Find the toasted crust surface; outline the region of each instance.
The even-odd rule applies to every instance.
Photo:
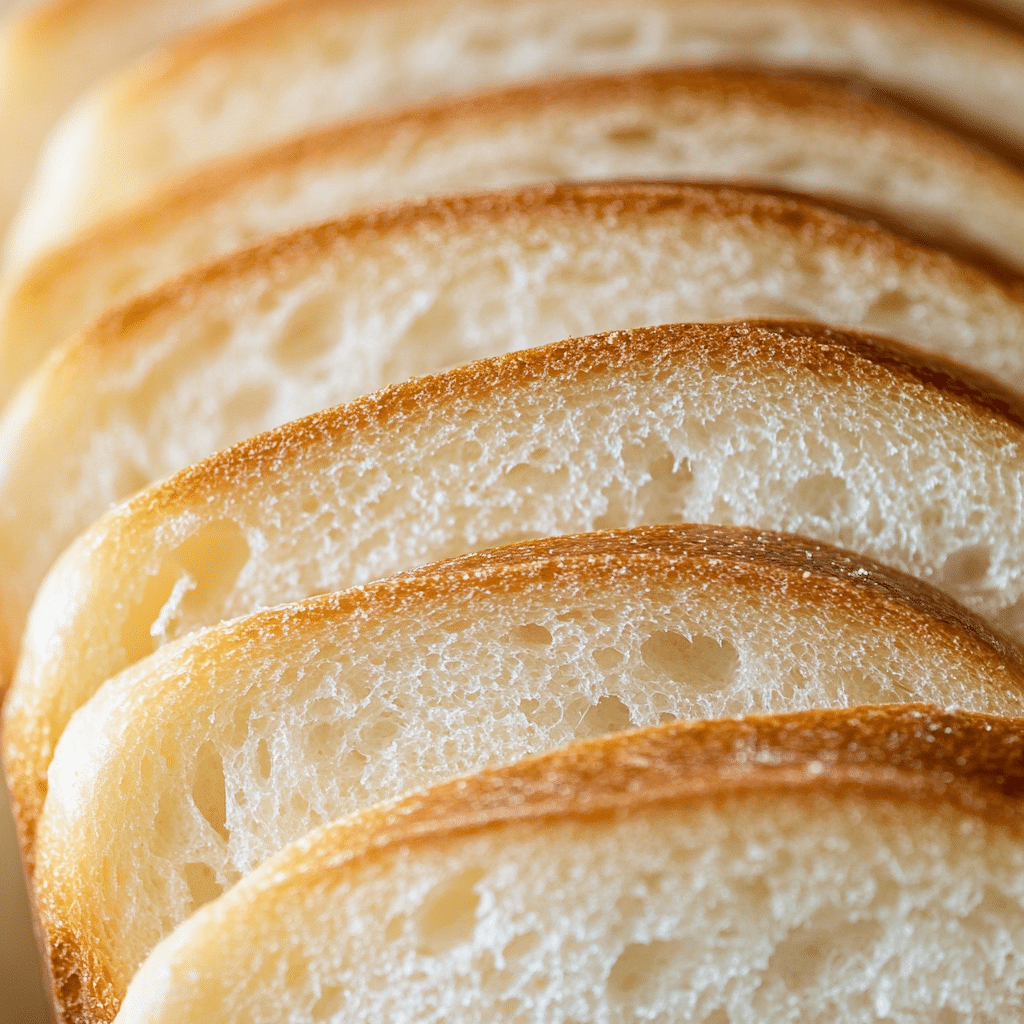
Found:
[[[267,7],[175,46],[80,107],[52,141],[28,202],[15,225],[9,250],[13,266],[98,215],[121,208],[188,167],[360,110],[397,105],[430,96],[562,72],[620,71],[650,65],[761,64],[776,68],[859,74],[1008,136],[1019,146],[1017,97],[1024,94],[1024,35],[989,21],[924,0],[892,7],[874,0],[859,0],[855,5],[791,0],[782,5],[755,0],[655,2],[626,11],[619,5],[563,0],[557,5],[428,5],[403,2],[367,7],[344,0],[317,4],[297,1]],[[63,183],[58,170],[70,162],[81,169],[76,182]]]
[[[634,817],[658,812],[666,820],[701,810],[726,815],[753,811],[739,798],[754,796],[783,808],[787,800],[800,799],[808,815],[835,802],[867,826],[869,804],[900,808],[923,828],[934,825],[946,836],[959,828],[964,839],[982,829],[1004,850],[1020,843],[1021,749],[1019,722],[913,706],[863,708],[661,727],[579,744],[502,769],[467,777],[393,804],[375,808],[315,832],[273,859],[177,931],[144,966],[126,1000],[119,1021],[161,1021],[159,1005],[164,999],[180,1013],[200,1015],[229,997],[232,1005],[258,1007],[259,993],[284,995],[264,961],[258,969],[241,959],[245,938],[257,934],[266,947],[301,958],[313,931],[331,934],[327,916],[318,921],[318,906],[341,910],[351,892],[403,864],[410,877],[421,860],[441,856],[462,867],[461,848],[501,859],[504,846],[537,835],[536,856],[545,857],[544,838],[564,837],[570,824],[590,827],[570,831],[582,854],[601,829],[612,829]],[[701,860],[701,877],[717,907],[724,889],[710,863]],[[832,837],[839,848],[850,841],[848,831]],[[515,897],[501,893],[499,897],[514,914]],[[401,903],[381,908],[397,916]]]
[[[540,729],[548,712],[569,713],[581,700],[627,703],[628,718],[607,723],[608,732],[659,720],[638,708],[635,686],[664,688],[661,718],[713,717],[744,710],[906,698],[1019,716],[1024,712],[1024,653],[931,587],[870,561],[798,538],[738,528],[679,526],[550,539],[501,548],[401,574],[357,590],[254,614],[173,645],[103,687],[65,732],[49,770],[50,789],[40,830],[35,886],[58,993],[73,993],[79,1009],[65,1013],[100,1019],[155,943],[201,902],[202,896],[150,895],[146,866],[154,859],[191,879],[205,863],[208,896],[326,818],[470,771],[587,735],[592,726],[585,714],[574,732]],[[658,622],[640,629],[644,663],[669,629],[684,647],[717,616],[724,632],[705,644],[738,657],[728,670],[674,668],[674,676],[647,680],[625,653],[635,645],[602,627],[587,649],[581,633],[550,647],[559,620],[581,617],[598,601],[601,616]],[[235,797],[226,795],[222,839],[196,844],[209,820],[189,815],[189,780],[174,768],[179,752],[216,750],[222,766],[247,758],[226,739],[248,721],[246,748],[267,750],[268,775],[214,777],[227,795],[273,788],[279,813],[255,812],[249,795],[235,813]],[[387,727],[397,733],[388,752],[336,739],[324,772],[331,795],[323,805],[310,784],[313,763],[296,765],[309,812],[285,823],[295,782],[277,760],[319,733],[368,735]],[[559,663],[575,649],[578,673],[569,688],[547,669],[532,668],[543,685],[522,690],[522,646],[502,641],[515,628],[545,646],[544,664]],[[311,721],[300,709],[312,688],[318,703],[382,687],[394,689],[379,720],[338,705]],[[594,658],[617,656],[615,676],[603,681],[615,697],[592,692],[583,659],[595,647]],[[415,752],[435,730],[446,737],[444,765],[418,763]],[[524,740],[509,723],[519,696],[538,707],[527,716],[537,734]],[[441,692],[425,681],[431,659],[444,657],[445,675],[467,680]],[[892,636],[904,637],[899,665],[877,658]],[[371,782],[339,784],[354,756]],[[803,689],[785,696],[784,676],[798,667]],[[651,594],[667,592],[678,611],[669,619]],[[804,662],[795,651],[823,645],[820,662]],[[781,668],[765,653],[787,650]],[[835,665],[853,667],[853,674],[831,677]],[[261,722],[273,722],[272,737],[259,734]],[[453,654],[456,633],[467,662]],[[123,881],[114,889],[104,882],[112,873]],[[471,609],[472,623],[452,619]],[[171,836],[160,824],[176,820]],[[871,680],[858,689],[858,673]]]
[[[858,205],[949,243],[975,244],[1016,266],[1024,265],[1024,180],[1014,167],[920,120],[866,100],[834,82],[745,72],[672,70],[543,83],[454,99],[345,123],[206,169],[33,262],[7,287],[0,311],[0,397],[6,397],[47,350],[68,338],[106,307],[163,282],[192,266],[273,233],[341,214],[356,206],[466,188],[502,187],[534,180],[680,176],[729,179],[804,191]]]
[[[29,862],[52,750],[70,716],[108,678],[179,634],[250,610],[380,577],[417,564],[515,539],[669,519],[747,523],[830,539],[937,582],[968,605],[993,601],[990,579],[1004,587],[989,616],[1012,627],[1024,581],[1019,466],[1023,412],[1020,399],[936,357],[885,346],[880,340],[812,325],[750,323],[655,328],[582,339],[481,362],[395,387],[255,437],[181,472],[110,512],[62,556],[40,591],[27,629],[15,683],[5,706],[4,756]],[[923,472],[937,483],[926,505],[905,487]],[[771,437],[803,439],[769,444],[770,466],[757,456],[768,430]],[[652,419],[649,427],[634,426],[636,411]]]
[[[50,359],[0,423],[0,553],[7,568],[0,590],[9,657],[12,663],[33,593],[58,552],[105,510],[141,487],[248,435],[407,377],[531,343],[618,326],[784,311],[887,333],[944,352],[1014,382],[1024,371],[1024,291],[1020,285],[880,229],[794,198],[718,186],[654,184],[552,186],[409,203],[301,230],[204,267],[111,313]]]

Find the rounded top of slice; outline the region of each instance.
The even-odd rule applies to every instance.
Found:
[[[68,117],[51,140],[32,192],[12,232],[8,250],[15,264],[93,219],[127,205],[187,168],[362,110],[391,107],[445,93],[536,78],[555,73],[613,72],[660,64],[693,66],[716,62],[860,75],[1021,143],[1019,97],[1024,94],[1024,34],[926,0],[894,6],[871,0],[842,4],[789,0],[785,3],[748,0],[670,2],[654,0],[630,7],[578,0],[510,5],[503,2],[355,4],[348,0],[314,3],[295,1],[266,8],[178,43],[94,94]],[[69,164],[79,171],[71,181],[60,171]]]
[[[749,937],[735,955],[754,979],[729,991],[744,1007],[762,977],[777,981],[767,953],[794,950],[794,941],[828,941],[829,961],[854,959],[861,971],[880,952],[896,955],[871,924],[878,920],[887,941],[909,942],[905,898],[915,909],[911,948],[920,956],[968,929],[963,886],[988,882],[997,894],[985,915],[985,935],[999,933],[1020,915],[1022,758],[1019,722],[912,706],[863,708],[669,726],[591,741],[453,782],[326,826],[289,847],[178,929],[143,966],[124,1000],[120,1022],[160,1021],[168,1007],[192,1020],[226,1005],[284,1004],[297,1015],[335,992],[352,971],[388,975],[398,1008],[439,974],[441,991],[492,998],[464,966],[507,948],[504,977],[527,974],[518,957],[529,957],[532,969],[585,975],[611,1002],[657,976],[679,960],[728,970],[726,928]],[[995,986],[995,1004],[965,990],[962,980],[985,956],[972,945],[942,970],[971,1006],[1019,1007],[1009,982]],[[372,1004],[373,985],[354,982],[344,990],[347,1006]],[[829,1006],[841,1009],[862,984],[829,991]],[[615,977],[633,941],[635,979]],[[717,956],[710,959],[699,937],[710,932]],[[254,964],[249,953],[253,940],[269,953]],[[577,902],[587,901],[586,925],[572,914]],[[579,943],[602,965],[573,955]],[[285,963],[304,966],[283,981]],[[943,897],[954,883],[962,898]],[[793,993],[784,988],[783,1005],[792,1006]],[[559,924],[572,915],[571,935]],[[921,1009],[912,997],[901,1006]]]
[[[58,991],[75,975],[80,999],[97,999],[107,984],[120,994],[151,948],[193,910],[322,821],[470,772],[594,735],[676,719],[908,700],[1017,716],[1024,713],[1024,653],[927,585],[835,548],[747,528],[659,526],[537,541],[487,551],[393,576],[362,588],[254,613],[175,642],[109,682],[72,718],[52,761],[33,879]],[[165,864],[159,893],[147,885],[147,864]],[[79,897],[101,890],[111,873],[123,881],[101,901]],[[443,756],[432,746],[443,735]]]
[[[5,762],[26,831],[41,809],[51,751],[71,714],[108,678],[177,636],[247,611],[374,579],[419,564],[512,540],[666,521],[716,521],[798,532],[847,547],[934,582],[1000,626],[1013,627],[1024,585],[1024,507],[1019,499],[1024,415],[1020,398],[942,360],[820,325],[757,322],[660,327],[587,338],[470,364],[447,373],[410,381],[262,434],[189,468],[112,510],[63,554],[39,591],[27,628],[15,683],[5,705]],[[915,486],[922,477],[933,484],[925,494]]]

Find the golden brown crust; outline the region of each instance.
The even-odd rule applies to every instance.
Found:
[[[1021,187],[1015,170],[967,144],[962,123],[951,128],[948,118],[914,109],[911,117],[893,107],[893,99],[880,90],[870,90],[876,102],[864,98],[864,84],[822,75],[778,75],[762,70],[670,70],[548,81],[448,98],[390,113],[344,121],[235,158],[226,159],[183,178],[130,211],[111,216],[62,247],[42,257],[25,286],[41,290],[79,262],[87,263],[124,236],[143,235],[191,215],[240,184],[342,152],[379,151],[387,140],[410,130],[425,136],[432,131],[450,132],[457,122],[514,120],[551,106],[597,110],[610,102],[651,102],[652,98],[684,93],[709,97],[717,104],[748,104],[752,109],[789,108],[794,116],[859,134],[874,130],[902,140],[907,149],[919,148],[947,167],[956,166],[983,181],[995,173]],[[936,241],[947,248],[962,247],[965,258],[994,269],[1001,264],[990,255],[964,245],[963,240],[945,236]],[[985,136],[985,148],[1006,148]],[[904,235],[914,233],[888,216]],[[878,211],[865,208],[862,212],[877,220]]]
[[[873,381],[882,392],[899,393],[926,403],[955,404],[970,418],[986,424],[994,434],[1018,437],[1024,422],[1024,399],[981,374],[969,371],[949,361],[876,336],[804,322],[753,320],[742,322],[669,325],[591,336],[469,363],[449,371],[393,385],[339,407],[309,415],[239,443],[189,467],[121,505],[116,517],[125,524],[163,515],[195,496],[257,475],[268,477],[279,472],[286,453],[319,445],[337,447],[358,439],[363,430],[387,431],[412,418],[425,419],[444,407],[448,416],[495,392],[528,391],[549,381],[609,373],[633,364],[657,367],[680,359],[711,366],[724,373],[747,366],[796,368],[837,383],[850,380]]]
[[[931,273],[957,281],[960,286],[999,289],[1009,304],[1024,305],[1024,282],[1008,272],[999,273],[952,259],[878,226],[877,219],[859,219],[819,202],[770,189],[686,182],[599,182],[538,185],[476,194],[437,197],[388,205],[284,234],[201,267],[108,312],[67,349],[68,359],[90,346],[129,343],[132,330],[150,317],[191,308],[203,294],[218,289],[231,290],[250,275],[262,280],[298,260],[324,258],[332,250],[366,243],[385,237],[421,231],[464,231],[474,222],[514,226],[518,219],[610,213],[623,220],[670,212],[689,219],[745,220],[800,241],[801,247],[812,247],[816,242],[859,252],[873,251],[911,267],[927,262]]]
[[[932,588],[860,556],[795,536],[743,527],[683,525],[645,527],[567,537],[553,537],[489,550],[406,572],[362,587],[262,612],[212,630],[195,653],[189,672],[203,677],[205,659],[221,663],[226,650],[263,649],[290,634],[323,626],[326,620],[399,621],[436,601],[454,609],[472,607],[481,596],[519,592],[539,582],[557,593],[562,584],[575,588],[591,585],[603,593],[615,577],[635,580],[643,589],[669,587],[681,582],[718,584],[760,595],[770,607],[773,591],[785,592],[812,607],[845,608],[850,619],[882,617],[894,636],[929,637],[924,643],[948,643],[958,655],[979,666],[979,684],[990,681],[992,672],[1004,670],[1003,680],[1024,695],[1024,653]],[[93,1008],[104,1005],[112,1016],[117,1007],[110,962],[96,943],[82,940],[95,933],[91,922],[77,920],[76,896],[59,877],[40,877],[40,897],[51,943],[51,967],[59,989],[89,1003],[89,1015],[106,1019]],[[705,784],[709,793],[732,778],[714,759],[729,752],[731,740],[716,740],[712,731],[710,770],[718,782]],[[685,756],[697,765],[701,756],[689,731],[683,731]],[[730,736],[768,735],[767,744],[780,745],[757,719],[753,731],[734,731]],[[160,681],[176,690],[181,684],[173,674]],[[598,799],[595,814],[608,809]]]
[[[417,845],[508,824],[570,818],[589,819],[630,813],[643,808],[717,798],[738,793],[818,792],[832,797],[853,796],[953,805],[967,813],[994,821],[1021,836],[1024,787],[1024,721],[964,712],[947,712],[926,704],[861,707],[668,725],[583,742],[438,786],[390,805],[376,807],[313,833],[258,869],[257,887],[305,885],[401,846]]]

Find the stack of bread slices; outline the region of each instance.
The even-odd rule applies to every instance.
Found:
[[[968,9],[940,0],[286,0],[13,0],[0,8],[0,117],[6,150],[0,185],[0,680],[3,764],[17,834],[0,867],[8,907],[24,874],[38,942],[6,924],[0,1018],[65,1024],[296,1021],[1000,1024],[1024,1019],[1024,128],[1024,2]],[[48,1012],[25,987],[41,951]]]

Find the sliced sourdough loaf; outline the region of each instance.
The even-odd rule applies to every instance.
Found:
[[[108,682],[73,718],[56,749],[40,828],[34,883],[39,912],[49,943],[54,984],[67,1020],[111,1020],[130,979],[155,944],[199,907],[311,829],[376,802],[580,739],[671,720],[910,700],[1017,716],[1024,714],[1024,654],[930,587],[866,560],[790,536],[733,527],[675,526],[544,540],[457,559],[344,593],[254,614],[177,641]]]
[[[197,264],[279,232],[347,213],[357,206],[425,195],[566,179],[689,178],[738,181],[804,191],[880,213],[926,235],[980,246],[1018,268],[1024,266],[1024,181],[1019,170],[943,130],[856,95],[832,82],[735,71],[700,72],[676,70],[562,81],[491,92],[341,124],[199,172],[123,214],[112,216],[61,248],[28,264],[0,297],[0,398],[6,397],[40,358],[113,304],[156,286]]]
[[[36,3],[20,2],[0,4],[0,14],[8,15],[0,28],[0,135],[4,140],[3,159],[0,163],[0,236],[15,212],[47,134],[64,110],[93,82],[132,58],[198,24],[252,6],[253,0],[189,0],[169,3],[158,0],[45,0]]]
[[[793,199],[723,188],[682,185],[590,185],[553,187],[422,202],[307,229],[206,267],[108,316],[47,362],[0,422],[0,607],[12,661],[35,590],[59,552],[108,508],[140,488],[251,434],[415,375],[534,344],[616,327],[778,314],[867,327],[961,359],[1013,382],[1024,378],[1024,287],[868,225]]]
[[[396,0],[363,5],[346,0],[284,0],[170,46],[89,94],[63,121],[49,142],[39,171],[9,239],[8,258],[12,266],[103,215],[123,207],[187,169],[359,111],[423,100],[441,94],[564,73],[616,72],[657,65],[704,66],[717,62],[857,75],[1024,146],[1024,33],[932,0],[847,0],[843,4],[806,0],[645,0],[627,6],[613,0]]]
[[[1024,506],[1020,468],[1024,447],[1024,411],[1018,398],[937,359],[817,325],[741,323],[654,328],[577,340],[481,362],[401,385],[258,436],[205,460],[110,511],[62,555],[42,585],[28,622],[14,685],[5,704],[4,756],[29,867],[52,752],[70,716],[109,678],[177,636],[254,609],[346,587],[431,561],[515,540],[648,523],[717,522],[791,531],[842,545],[934,583],[1019,637],[1024,577]]]
[[[1024,1010],[1024,855],[1020,722],[916,707],[821,712],[662,727],[596,740],[453,782],[343,820],[297,842],[187,922],[161,945],[138,974],[117,1019],[120,1024],[365,1020],[569,1022],[631,1020],[747,1024],[787,1020],[872,1024],[881,1016],[905,1022],[1018,1020]]]

